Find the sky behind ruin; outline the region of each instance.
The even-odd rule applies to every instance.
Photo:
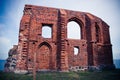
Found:
[[[118,0],[0,0],[0,59],[5,59],[7,58],[9,49],[12,48],[13,45],[17,45],[18,43],[18,38],[19,26],[21,18],[23,14],[24,5],[26,4],[30,4],[34,5],[43,6],[59,8],[62,8],[72,10],[86,12],[88,12],[94,15],[95,15],[100,18],[107,23],[110,27],[111,42],[113,46],[112,45],[113,51],[113,58],[116,59],[120,59],[120,19],[120,1]]]

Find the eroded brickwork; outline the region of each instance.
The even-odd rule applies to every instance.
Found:
[[[103,21],[99,18],[89,13],[75,11],[62,9],[53,8],[45,7],[30,5],[25,5],[24,12],[23,16],[21,20],[19,34],[18,53],[18,57],[16,69],[19,70],[27,70],[29,71],[33,69],[34,64],[34,60],[36,60],[35,66],[37,71],[42,70],[54,70],[67,71],[73,67],[77,66],[77,68],[94,66],[98,67],[102,65],[109,67],[109,66],[113,66],[112,51],[112,47],[110,39],[109,30],[109,26]],[[81,39],[68,39],[67,36],[67,23],[71,21],[75,21],[76,22],[80,25],[81,33]],[[49,26],[52,30],[52,34],[51,38],[44,38],[42,35],[42,27],[45,25]],[[77,55],[75,55],[73,49],[76,46],[79,50]],[[33,55],[37,54],[36,55],[36,56]]]
[[[17,57],[18,51],[17,53],[18,46],[16,45],[14,45],[12,49],[9,50],[8,55],[8,59],[7,57],[6,62],[4,66],[4,71],[7,72],[13,72],[14,71],[16,66]]]

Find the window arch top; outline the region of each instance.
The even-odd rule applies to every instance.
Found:
[[[68,21],[67,28],[67,38],[70,39],[81,39],[81,29],[80,25],[76,22],[74,21],[70,21],[69,23]]]

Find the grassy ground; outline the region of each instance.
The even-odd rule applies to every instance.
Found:
[[[38,73],[37,73],[36,77],[38,78],[35,80],[120,80],[120,69],[116,69],[118,70],[105,71],[99,72],[70,72],[66,73],[56,72],[45,72],[43,73],[44,72]],[[1,71],[0,74],[0,80],[33,80],[33,79],[32,75],[28,74],[25,75],[21,74],[7,73]]]

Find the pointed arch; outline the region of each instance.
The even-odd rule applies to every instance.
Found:
[[[42,42],[38,47],[39,48],[43,45],[45,45],[49,47],[49,49],[51,49],[51,45],[50,44],[46,42]]]
[[[38,47],[38,49],[36,59],[37,66],[37,70],[44,70],[42,71],[46,70],[50,70],[51,68],[52,61],[51,60],[51,52],[52,54],[51,50],[51,46],[46,42],[42,42]]]
[[[75,17],[71,17],[73,18],[68,19],[67,30],[67,38],[78,39],[83,39],[83,24],[81,20]]]
[[[96,23],[95,24],[95,31],[96,41],[99,42],[101,41],[101,33],[99,25]]]
[[[76,39],[81,39],[81,29],[80,31],[81,27],[80,29],[79,24],[74,21],[70,21],[69,23],[68,21],[67,28],[67,38]]]

